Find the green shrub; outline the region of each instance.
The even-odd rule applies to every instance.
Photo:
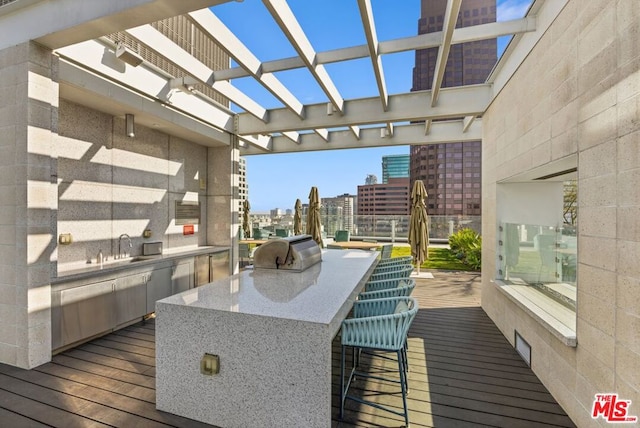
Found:
[[[481,248],[482,244],[480,235],[471,229],[465,228],[450,236],[449,241],[450,250],[454,256],[460,260],[463,263],[473,269],[479,270],[481,266]]]

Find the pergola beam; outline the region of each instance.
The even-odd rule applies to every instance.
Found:
[[[381,59],[378,52],[378,43],[374,20],[370,0],[358,0],[358,4],[365,34],[367,41],[368,52],[370,57],[382,105],[384,111],[388,111],[388,96],[386,87]]]
[[[317,64],[316,53],[297,20],[285,0],[263,0],[263,2],[272,15],[275,20],[309,70],[323,90],[338,112],[342,113],[344,101],[335,85],[323,65]]]
[[[201,30],[215,41],[217,45],[227,53],[231,57],[246,71],[255,79],[259,82],[277,98],[289,109],[301,118],[304,116],[304,105],[271,73],[264,73],[262,69],[262,65],[260,61],[226,26],[213,12],[208,9],[203,9],[198,11],[189,13],[190,18]]]
[[[462,0],[448,0],[447,3],[444,17],[441,44],[438,53],[434,70],[434,76],[431,88],[431,107],[435,107],[437,103],[450,50],[452,38],[460,8]]]
[[[474,115],[481,116],[488,106],[492,96],[492,85],[482,84],[442,89],[440,99],[437,106],[429,108],[429,101],[431,97],[431,91],[419,91],[402,94],[389,95],[389,110],[385,112],[380,107],[379,97],[365,98],[345,101],[345,111],[343,115],[335,114],[327,115],[327,103],[305,105],[305,119],[301,120],[287,109],[282,108],[269,110],[269,122],[265,123],[246,113],[238,114],[238,134],[276,133],[285,131],[321,128],[341,128],[357,125],[422,121],[429,119],[448,119]]]
[[[481,120],[477,119],[467,132],[462,132],[462,120],[433,122],[432,129],[430,135],[424,135],[424,124],[412,124],[395,126],[393,135],[381,137],[381,133],[386,131],[386,127],[362,128],[360,134],[360,139],[356,139],[350,130],[344,130],[330,131],[329,143],[317,135],[310,133],[301,135],[301,144],[294,144],[289,139],[279,136],[273,137],[269,145],[270,153],[282,153],[329,150],[378,147],[423,144],[431,144],[448,143],[464,141],[476,141],[482,139]],[[241,155],[263,154],[265,150],[249,147],[242,147]]]

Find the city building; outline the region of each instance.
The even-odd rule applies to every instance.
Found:
[[[395,227],[395,222],[399,216],[403,216],[405,223],[410,211],[410,183],[409,178],[390,178],[388,183],[359,185],[357,199],[357,226],[359,235],[365,235],[369,233],[379,236],[390,234]],[[403,223],[402,227],[407,227]]]
[[[409,173],[410,157],[409,155],[388,155],[382,157],[382,170],[383,184],[388,183],[389,178],[408,178],[410,177]]]
[[[283,213],[282,209],[278,208],[275,208],[270,210],[270,216],[272,219],[282,217]]]
[[[377,184],[377,176],[373,174],[370,174],[366,176],[365,183],[366,185],[370,185]]]
[[[332,198],[321,198],[322,213],[325,217],[324,221],[326,221],[325,228],[328,234],[332,234],[337,230],[347,230],[354,233],[354,219],[357,196],[346,193]]]
[[[412,145],[410,149],[410,171],[411,183],[421,179],[424,183],[428,194],[427,207],[429,214],[437,216],[454,215],[481,216],[481,158],[482,146],[479,140],[453,143],[426,145]],[[442,87],[451,87],[484,83],[497,60],[497,49],[496,38],[452,45],[442,81]],[[461,6],[456,25],[457,28],[496,22],[496,0],[464,0]],[[416,61],[414,70],[412,92],[431,89],[434,78],[434,66],[437,60],[438,48],[431,48],[416,51]],[[425,34],[441,31],[447,0],[421,0],[421,17],[418,23],[418,34]]]
[[[242,213],[243,211],[243,202],[249,198],[249,185],[247,181],[246,170],[246,159],[240,156],[238,164],[238,186],[239,212]]]

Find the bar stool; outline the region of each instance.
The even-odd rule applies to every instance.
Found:
[[[410,266],[400,266],[393,269],[382,269],[379,271],[374,270],[368,279],[367,282],[382,280],[402,278],[408,278],[413,270],[413,266],[409,265]]]
[[[345,319],[342,324],[341,337],[341,396],[340,419],[344,417],[344,403],[348,399],[386,411],[404,417],[405,425],[409,427],[409,422],[406,397],[408,388],[407,377],[408,364],[406,350],[406,345],[408,330],[418,310],[418,303],[413,297],[396,297],[392,298],[356,301],[354,305],[353,318]],[[372,378],[388,381],[400,384],[402,395],[404,412],[400,412],[387,406],[366,400],[360,397],[347,394],[354,376]],[[356,354],[362,350],[396,352],[398,367],[399,381],[358,371]],[[353,363],[345,386],[345,355],[347,346],[352,348]]]
[[[415,287],[415,279],[399,279],[395,280],[377,281],[367,284],[364,291],[359,293],[358,299],[362,300],[381,298],[396,297],[409,296]]]
[[[400,256],[392,258],[379,260],[377,266],[403,265],[409,265],[413,262],[413,257],[411,256]]]

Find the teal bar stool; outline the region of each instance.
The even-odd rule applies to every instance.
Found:
[[[372,284],[370,283],[363,292],[359,293],[358,297],[360,300],[384,298],[409,296],[415,287],[415,279],[398,279],[400,280],[378,281]]]
[[[386,411],[404,417],[405,425],[409,427],[409,420],[406,397],[408,389],[407,375],[408,365],[406,350],[406,345],[408,330],[418,310],[418,303],[413,297],[396,297],[392,298],[356,301],[354,305],[353,318],[349,318],[343,321],[341,335],[341,396],[340,419],[344,418],[344,403],[348,399]],[[403,402],[403,413],[388,406],[366,400],[358,396],[347,393],[355,377],[372,378],[400,384]],[[358,370],[358,359],[355,355],[362,350],[395,352],[398,365],[399,380],[390,379],[364,372]],[[347,381],[345,383],[346,360],[345,356],[347,347],[351,347],[353,358]]]
[[[396,257],[387,259],[382,259],[378,261],[377,266],[381,266],[402,265],[409,265],[411,264],[413,260],[413,256],[398,256],[400,257]]]
[[[381,246],[381,252],[380,259],[382,260],[389,259],[391,256],[392,251],[393,247],[393,244],[385,244]]]
[[[412,267],[411,265],[403,264],[392,264],[390,265],[381,265],[383,266],[377,265],[374,269],[373,274],[392,272],[399,271]]]
[[[368,282],[380,280],[394,279],[403,278],[408,278],[413,270],[413,266],[409,265],[410,266],[404,266],[396,270],[377,272],[372,273],[368,279],[367,283]]]
[[[372,291],[376,291],[385,289],[394,288],[398,286],[400,282],[405,281],[414,281],[413,279],[397,277],[398,278],[384,279],[385,280],[368,281],[365,285],[364,291],[367,292]]]

